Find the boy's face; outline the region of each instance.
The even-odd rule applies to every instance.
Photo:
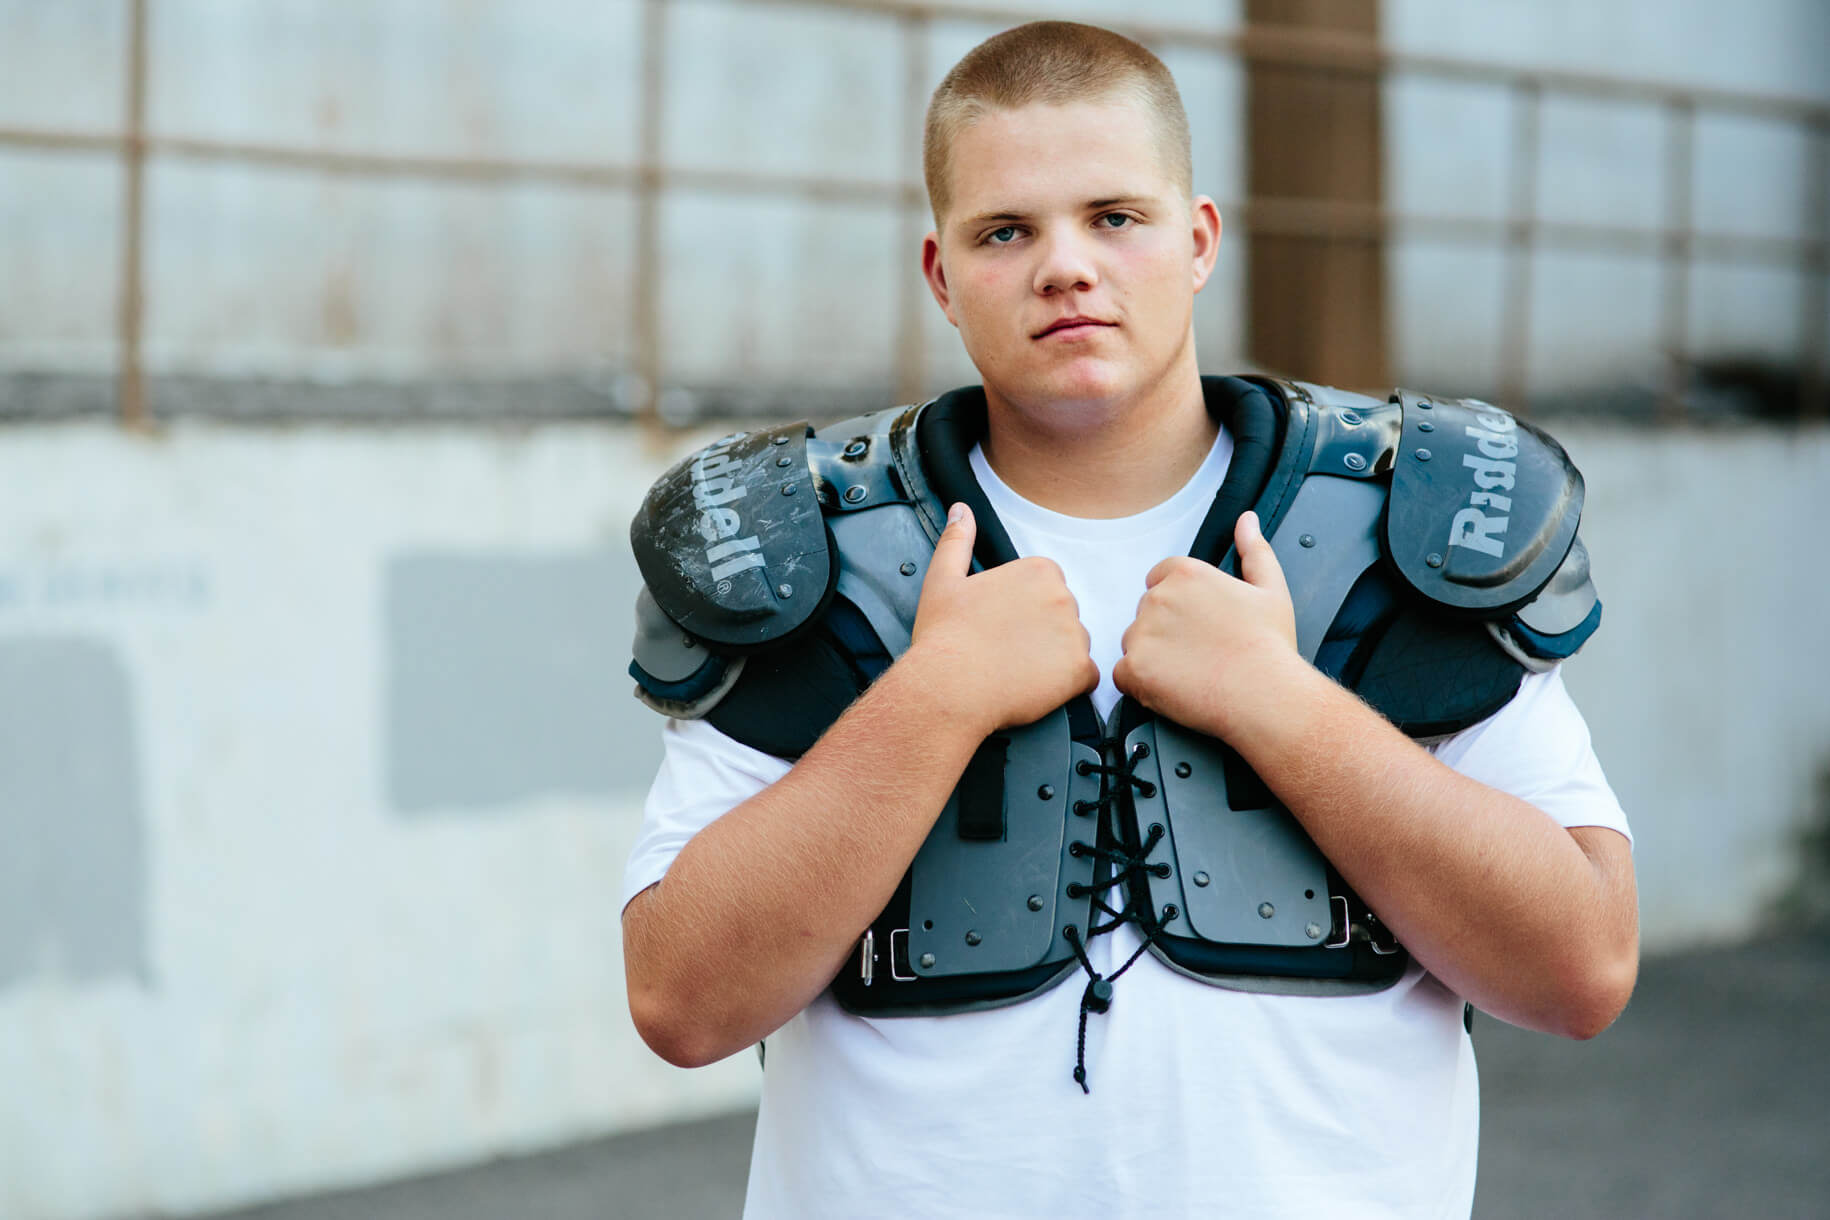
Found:
[[[948,210],[924,245],[924,272],[937,301],[957,329],[993,400],[1038,407],[1109,404],[1153,388],[1181,360],[1193,369],[1191,322],[1193,299],[1212,270],[1221,224],[1211,199],[1184,197],[1157,152],[1157,130],[1143,104],[1116,98],[1061,106],[1037,105],[991,113],[958,134],[950,148]]]

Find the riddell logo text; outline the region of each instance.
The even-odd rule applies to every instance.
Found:
[[[1511,496],[1500,494],[1515,488],[1517,444],[1516,421],[1502,409],[1491,407],[1474,417],[1480,426],[1467,425],[1464,432],[1473,439],[1480,454],[1464,454],[1462,466],[1471,470],[1475,489],[1470,493],[1468,506],[1459,510],[1452,519],[1448,545],[1466,547],[1497,558],[1504,556],[1505,546],[1501,538],[1509,523]]]
[[[724,581],[745,570],[764,567],[765,562],[757,535],[737,537],[744,527],[741,516],[732,505],[747,494],[747,487],[741,480],[742,461],[729,456],[728,448],[742,437],[740,433],[706,449],[693,462],[690,473],[694,504],[700,511],[698,531],[706,542],[706,559],[714,579]]]

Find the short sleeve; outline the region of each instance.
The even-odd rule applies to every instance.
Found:
[[[664,757],[645,801],[642,825],[625,870],[622,906],[660,880],[688,841],[719,816],[785,775],[792,767],[788,761],[741,744],[702,720],[667,720],[663,729]]]
[[[1495,715],[1441,742],[1434,750],[1436,757],[1460,773],[1533,804],[1564,827],[1597,826],[1614,830],[1633,841],[1627,820],[1593,750],[1587,725],[1563,684],[1559,666],[1546,672],[1526,675],[1516,696]]]

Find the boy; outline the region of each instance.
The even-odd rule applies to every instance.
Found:
[[[1418,582],[1521,540],[1529,455],[1559,479],[1558,451],[1503,415],[1408,398],[1398,407],[1198,375],[1190,319],[1221,236],[1216,205],[1191,191],[1187,126],[1169,73],[1145,48],[1093,27],[1051,22],[1006,31],[969,53],[935,92],[923,158],[936,225],[921,253],[927,281],[985,382],[897,417],[870,416],[808,439],[803,428],[728,439],[681,466],[632,530],[649,584],[636,670],[646,700],[675,714],[624,892],[630,1007],[643,1037],[671,1063],[703,1064],[769,1039],[747,1216],[1466,1215],[1472,1203],[1478,1104],[1463,1001],[1518,1024],[1580,1038],[1600,1032],[1624,1006],[1637,966],[1637,925],[1627,827],[1554,668],[1597,618],[1544,635],[1548,589],[1584,608],[1573,520],[1541,531],[1562,539],[1499,647],[1472,663],[1506,679],[1482,712],[1441,681],[1455,731],[1426,749],[1341,684],[1357,662],[1324,663],[1331,642],[1367,658],[1343,624],[1377,571],[1320,599],[1321,568],[1283,569],[1343,550],[1325,528],[1302,534],[1265,489],[1288,464],[1297,422],[1342,440],[1348,471],[1381,472],[1351,447],[1373,415],[1404,431],[1445,420],[1487,478]],[[1254,898],[1264,933],[1219,935],[1210,899],[1231,887]],[[1335,497],[1330,523],[1385,485],[1314,475],[1301,485]],[[1200,837],[1233,825],[1216,877],[1195,858]],[[809,476],[825,517],[794,518],[798,479]],[[1446,624],[1422,648],[1488,648]],[[1034,962],[1020,954],[1026,908],[1041,931]],[[754,576],[766,605],[726,604]],[[698,592],[670,583],[705,557]],[[663,549],[669,512],[689,524]],[[839,544],[826,581],[822,531]]]

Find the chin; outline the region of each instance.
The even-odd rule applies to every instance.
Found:
[[[1032,371],[1007,380],[1001,378],[998,385],[1008,399],[1061,406],[1076,404],[1096,405],[1127,397],[1137,389],[1136,379],[1125,371],[1100,362],[1075,362],[1070,365]]]

